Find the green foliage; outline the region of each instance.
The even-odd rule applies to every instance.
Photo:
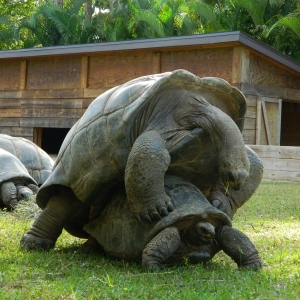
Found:
[[[43,1],[27,0],[4,0],[0,5],[0,49],[8,49],[88,43],[147,38],[153,38],[240,30],[286,54],[300,60],[299,8],[300,4],[299,0],[286,1],[282,0],[226,0],[222,1],[216,0],[97,0],[93,1],[79,0],[64,0],[63,8],[54,5],[52,0]]]
[[[33,221],[30,214],[24,208],[12,213],[0,210],[0,231],[1,235],[0,244],[0,299],[75,299],[79,300],[112,299],[228,299],[238,300],[243,299],[262,299],[266,300],[281,299],[300,299],[300,273],[299,269],[300,257],[299,251],[300,229],[300,210],[299,203],[300,187],[299,183],[283,183],[263,182],[255,194],[238,212],[232,225],[247,234],[255,244],[264,261],[264,268],[258,272],[238,270],[234,262],[222,252],[218,253],[210,264],[206,266],[185,264],[180,266],[169,267],[153,273],[143,271],[139,263],[131,263],[113,260],[103,255],[89,254],[81,254],[78,249],[84,241],[73,237],[64,232],[58,240],[56,248],[48,252],[25,252],[18,249],[20,238],[30,227]]]
[[[24,18],[28,17],[32,13],[34,9],[36,4],[36,0],[26,0],[28,1],[20,0],[2,0],[0,3],[0,49],[6,50],[23,48],[24,46],[23,41],[19,38],[18,25]]]

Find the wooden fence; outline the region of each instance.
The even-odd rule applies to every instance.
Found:
[[[275,181],[287,181],[300,182],[300,147],[286,146],[278,146],[256,145],[249,145],[260,157],[262,159],[264,166],[264,171],[263,180],[268,181],[268,180]]]

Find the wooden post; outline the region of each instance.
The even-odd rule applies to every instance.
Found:
[[[161,73],[161,52],[153,52],[153,72],[154,74]]]
[[[81,61],[81,88],[87,88],[88,84],[88,57],[86,56],[82,56]]]
[[[27,64],[26,60],[22,60],[20,63],[20,90],[25,90],[26,88],[26,84],[27,68]]]
[[[248,49],[246,49],[242,46],[233,47],[232,71],[232,84],[248,83],[249,81],[248,77],[249,75],[249,59],[250,53]]]
[[[261,101],[258,97],[257,99],[256,114],[256,145],[260,145],[261,141],[261,113],[262,115],[261,108],[262,106]]]

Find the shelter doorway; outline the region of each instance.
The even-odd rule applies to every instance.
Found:
[[[46,152],[49,154],[58,154],[58,153],[63,141],[70,129],[71,128],[34,128],[34,140],[32,140]]]
[[[300,103],[284,101],[282,103],[281,130],[281,138],[280,145],[283,146],[300,146]]]

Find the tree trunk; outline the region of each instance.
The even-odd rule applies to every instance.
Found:
[[[63,7],[63,0],[53,0],[53,4],[57,5],[58,7],[62,9]]]
[[[87,15],[88,19],[91,19],[92,18],[93,10],[92,6],[92,2],[93,1],[89,0],[84,3],[84,7],[86,12],[86,17]]]

